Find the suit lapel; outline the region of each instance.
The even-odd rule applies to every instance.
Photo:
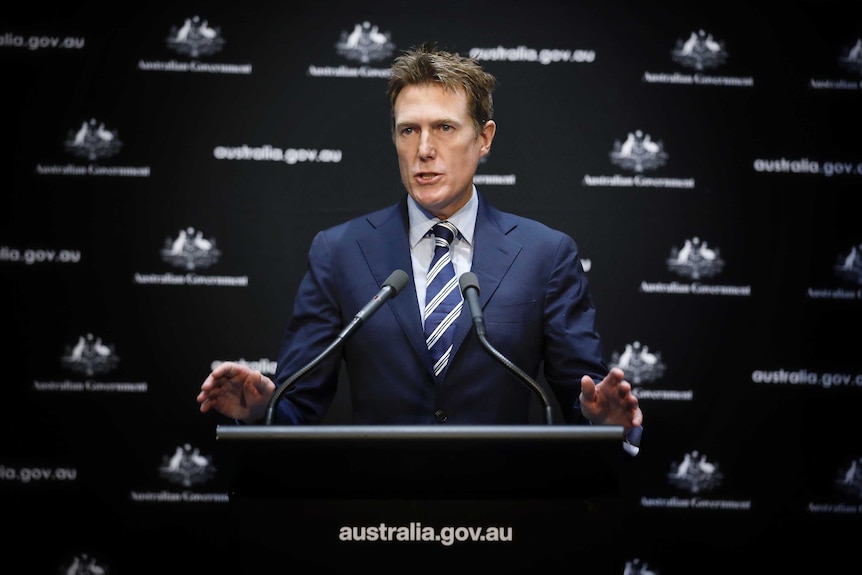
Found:
[[[401,269],[407,273],[409,281],[398,296],[388,301],[407,340],[424,362],[429,372],[433,373],[430,356],[426,347],[416,294],[407,230],[406,199],[392,207],[369,215],[368,220],[370,227],[369,232],[358,238],[358,242],[375,280],[380,286],[395,269]]]
[[[357,240],[376,282],[381,285],[395,269],[401,269],[408,273],[409,282],[398,296],[388,301],[406,338],[433,378],[433,367],[425,342],[413,278],[407,226],[406,200],[368,216],[369,232],[359,236]],[[507,220],[506,215],[485,203],[481,195],[474,236],[474,249],[471,270],[477,277],[480,289],[479,300],[483,309],[504,278],[522,248],[521,244],[508,238],[507,234],[515,225]],[[458,320],[452,352],[454,357],[472,327],[472,319],[466,304]]]
[[[505,214],[485,203],[481,195],[474,234],[474,248],[471,270],[477,277],[479,285],[479,301],[483,310],[506,275],[523,246],[508,238],[507,234],[515,225],[506,222]],[[465,302],[465,307],[457,323],[453,352],[453,357],[472,327],[472,319]]]

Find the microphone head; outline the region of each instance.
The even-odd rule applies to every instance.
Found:
[[[465,293],[468,288],[472,288],[476,289],[477,293],[479,292],[478,277],[472,272],[464,272],[459,278],[459,284],[462,294]]]
[[[408,281],[408,276],[406,272],[400,269],[397,269],[384,281],[383,286],[388,286],[394,289],[393,297],[399,293],[404,288]]]

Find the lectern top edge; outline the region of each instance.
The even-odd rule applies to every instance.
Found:
[[[378,425],[304,425],[300,426],[260,425],[218,425],[215,436],[219,440],[237,440],[288,439],[324,441],[331,440],[359,439],[380,440],[430,440],[437,441],[445,439],[482,440],[501,440],[509,442],[524,440],[535,441],[570,441],[583,442],[622,441],[624,437],[622,426],[604,425],[589,426],[585,425],[552,426],[542,425],[474,425],[460,426],[438,425],[398,425],[394,426]]]

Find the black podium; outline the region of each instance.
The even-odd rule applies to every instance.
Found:
[[[621,552],[621,468],[624,456],[622,427],[613,426],[218,426],[219,454],[230,475],[230,535],[219,553],[230,553],[235,562],[232,572],[245,574],[284,573],[340,574],[345,573],[406,574],[438,573],[501,574],[562,572],[622,574]]]

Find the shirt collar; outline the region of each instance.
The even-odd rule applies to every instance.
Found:
[[[423,210],[412,197],[408,195],[409,234],[411,249],[417,245],[439,219]],[[465,205],[448,219],[459,230],[459,236],[472,246],[478,207],[478,195],[474,184],[472,190],[471,197]]]

